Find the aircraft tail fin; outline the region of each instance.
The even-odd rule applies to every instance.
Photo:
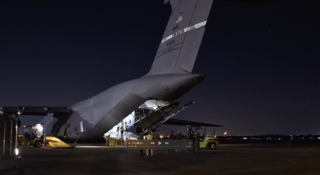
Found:
[[[204,34],[208,16],[210,11],[213,0],[165,0],[165,4],[170,2],[172,8],[172,12],[163,36],[159,46],[152,66],[150,71],[146,76],[162,74],[187,74],[191,73],[201,44],[202,38]]]

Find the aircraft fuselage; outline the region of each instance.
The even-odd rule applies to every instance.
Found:
[[[123,120],[123,119],[147,100],[152,99],[170,101],[168,102],[174,101],[183,95],[206,77],[200,74],[182,74],[180,75],[160,75],[148,76],[128,81],[114,86],[91,98],[75,104],[69,108],[74,112],[70,115],[67,115],[51,117],[48,116],[44,118],[42,122],[44,125],[45,133],[50,133],[54,136],[56,132],[59,137],[67,134],[70,139],[74,139],[78,138],[81,132],[80,126],[80,122],[82,122],[83,132],[81,135],[80,139],[94,139],[100,137],[114,126]],[[69,127],[66,133],[64,133],[67,126]],[[58,125],[61,130],[56,130]]]

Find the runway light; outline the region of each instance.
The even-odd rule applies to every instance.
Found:
[[[318,140],[320,140],[320,137],[318,137]]]
[[[3,114],[2,110],[1,112],[0,110],[0,114]]]
[[[15,153],[17,157],[19,155],[19,151],[18,148],[15,148]]]
[[[243,140],[247,140],[247,137],[243,137]]]

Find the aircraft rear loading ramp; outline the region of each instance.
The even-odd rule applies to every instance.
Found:
[[[46,146],[56,148],[72,148],[72,146],[70,146],[70,145],[55,137],[51,136],[47,136],[45,141],[44,146]]]
[[[173,117],[189,107],[195,103],[195,101],[192,101],[187,104],[177,111],[169,115],[169,111],[170,112],[178,106],[180,104],[177,102],[171,103],[170,105],[163,107],[159,108],[148,115],[136,121],[135,124],[140,124],[144,130],[145,132],[149,132],[149,131],[158,127],[162,124],[166,122]]]

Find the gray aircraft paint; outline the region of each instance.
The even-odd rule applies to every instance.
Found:
[[[63,136],[65,128],[69,126],[67,135],[71,139],[76,139],[81,135],[81,139],[94,139],[102,136],[114,126],[120,122],[128,115],[146,101],[152,99],[161,100],[171,102],[176,100],[186,93],[206,77],[200,74],[191,74],[194,64],[202,39],[205,30],[205,26],[213,0],[166,0],[165,3],[170,2],[173,10],[165,31],[157,53],[149,73],[141,78],[128,81],[114,86],[93,97],[70,106],[70,109],[74,112],[71,114],[54,114],[54,116],[46,116],[41,122],[44,126],[44,132],[48,135],[54,135]],[[193,29],[178,34],[173,34],[185,28]],[[158,53],[171,48],[171,50],[161,55]],[[163,41],[167,36],[174,35],[171,39]],[[84,132],[81,134],[80,127],[81,122]],[[194,25],[201,23],[200,27],[195,28]],[[61,126],[59,131],[57,131],[57,126]]]
[[[197,24],[206,22],[213,2],[213,0],[170,0],[171,5],[173,10],[166,28],[164,33],[162,39],[166,39],[168,36],[172,35],[176,36],[171,39],[164,42],[161,41],[153,63],[150,71],[147,75],[168,74],[186,74],[191,73],[196,59],[205,30],[205,24],[199,28],[193,29],[194,25]],[[190,27],[194,30],[191,30],[180,32],[184,29]],[[179,17],[183,18],[181,21],[177,22]],[[170,1],[165,1],[166,4]]]

